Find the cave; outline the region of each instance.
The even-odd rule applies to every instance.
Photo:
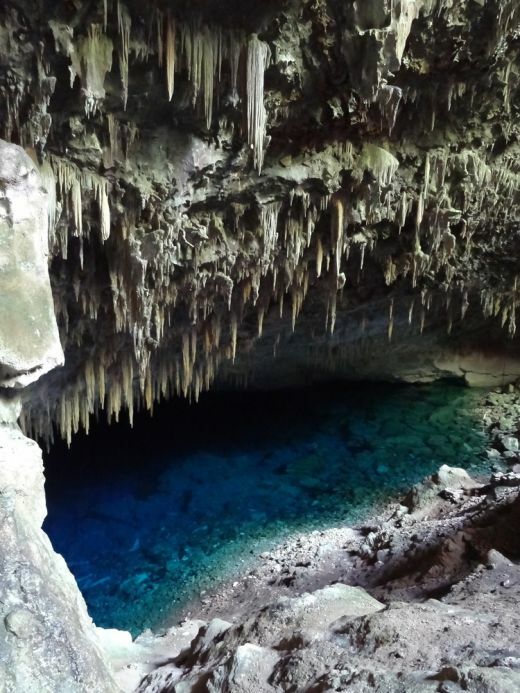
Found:
[[[520,6],[517,0],[273,0],[251,5],[222,0],[3,0],[0,6],[0,693],[275,693],[455,691],[498,693],[520,690],[519,598],[520,594],[520,356],[516,317],[520,299]]]

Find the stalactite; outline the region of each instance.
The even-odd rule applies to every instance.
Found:
[[[229,41],[229,56],[231,75],[231,90],[233,99],[238,100],[238,76],[240,56],[242,45],[242,37],[231,34]]]
[[[360,249],[360,271],[362,271],[364,266],[365,255],[366,247],[367,243],[362,243]]]
[[[464,320],[466,314],[469,307],[468,293],[466,289],[463,293],[461,305],[461,321]]]
[[[167,90],[169,99],[171,102],[174,92],[174,76],[176,64],[176,25],[174,19],[169,12],[166,22],[166,43],[165,47],[166,63]],[[161,46],[159,64],[162,65],[162,41]]]
[[[414,307],[415,303],[415,298],[412,298],[410,302],[410,304],[408,314],[408,322],[410,325],[412,324]]]
[[[79,75],[82,83],[86,116],[95,116],[101,102],[105,96],[104,83],[106,74],[110,72],[112,65],[112,59],[113,45],[111,40],[104,34],[102,25],[93,24],[88,27],[87,35],[79,38],[74,50],[70,54],[71,63],[70,70],[72,87],[76,76]]]
[[[419,230],[423,219],[424,213],[424,195],[422,191],[420,192],[417,202],[416,215],[416,229]]]
[[[109,136],[110,157],[109,166],[113,166],[117,157],[119,153],[119,129],[118,122],[116,118],[113,114],[107,114],[107,121]]]
[[[232,362],[235,363],[237,344],[237,333],[238,325],[237,316],[233,313],[231,313],[230,320],[231,347]]]
[[[98,396],[101,408],[105,406],[106,391],[105,386],[105,368],[102,358],[98,363],[97,377],[98,389]]]
[[[211,126],[213,111],[213,105],[216,73],[220,71],[219,58],[220,31],[216,34],[210,31],[208,27],[205,27],[203,35],[202,83],[204,110],[206,121],[206,126],[209,131]]]
[[[370,170],[374,176],[382,186],[389,186],[399,167],[399,161],[389,152],[382,148],[372,144],[365,144],[360,159],[360,168]]]
[[[333,335],[334,333],[337,315],[337,292],[335,288],[334,288],[331,295],[330,300],[330,334]]]
[[[430,170],[431,172],[430,154],[427,152],[425,160],[424,183],[424,197],[426,198],[428,194],[430,183]]]
[[[55,173],[59,193],[62,200],[66,200],[70,196],[74,226],[77,235],[82,235],[82,206],[81,183],[81,176],[78,168],[72,164],[56,157],[50,157],[50,163]],[[63,254],[63,242],[62,244],[62,256],[66,259],[66,252]]]
[[[248,40],[247,61],[247,121],[248,143],[253,151],[254,166],[260,173],[262,168],[264,159],[264,144],[266,132],[266,121],[267,117],[264,102],[264,74],[271,57],[270,47],[265,43],[260,41],[255,33]]]
[[[263,326],[265,314],[265,309],[263,306],[259,306],[257,310],[257,335],[260,339],[262,336],[263,330]]]
[[[263,241],[264,246],[263,251],[264,260],[266,264],[266,269],[271,266],[272,261],[271,257],[276,247],[278,220],[279,215],[282,204],[280,201],[273,201],[271,202],[262,204],[260,212],[260,223],[262,231]]]
[[[392,339],[394,324],[394,300],[393,297],[390,301],[389,307],[388,328],[388,340],[391,341]]]
[[[126,7],[121,0],[117,0],[117,13],[118,27],[120,38],[119,61],[123,93],[122,94],[123,108],[126,109],[128,98],[129,71],[130,32],[131,34],[131,17]]]
[[[110,212],[106,180],[98,188],[100,215],[101,236],[104,242],[110,237],[110,228],[111,224],[110,217]]]
[[[82,182],[87,189],[91,190],[94,194],[98,205],[100,224],[100,228],[102,240],[105,241],[109,238],[111,222],[110,217],[110,211],[108,195],[108,183],[106,179],[96,174],[89,171],[84,171],[82,175]]]
[[[155,14],[156,31],[157,49],[157,57],[158,65],[161,69],[164,63],[165,47],[165,22],[163,13],[160,10],[156,9]]]
[[[83,233],[82,210],[82,188],[93,193],[98,205],[101,236],[104,241],[110,236],[110,209],[108,195],[108,180],[89,170],[80,171],[77,166],[61,158],[52,156],[50,162],[56,178],[58,191],[62,200],[70,199],[74,224],[75,234],[81,237]],[[62,257],[67,257],[63,251],[64,239],[62,239]]]
[[[344,219],[344,202],[339,198],[333,198],[332,205],[333,208],[331,217],[332,229],[332,245],[334,249],[335,263],[335,268],[336,276],[338,276],[340,272],[340,268],[343,251]]]
[[[406,191],[402,193],[400,202],[398,210],[398,218],[399,232],[405,227],[408,211],[408,204],[407,195]]]
[[[45,160],[40,167],[40,173],[43,186],[47,194],[48,235],[49,251],[52,253],[55,243],[57,201],[56,194],[56,178],[52,167],[48,160]]]
[[[95,370],[93,361],[89,358],[85,363],[85,373],[86,395],[86,400],[89,412],[93,412],[94,408],[95,397],[96,391],[96,387]]]
[[[316,274],[318,278],[321,276],[323,260],[323,247],[321,239],[318,235],[316,241]]]

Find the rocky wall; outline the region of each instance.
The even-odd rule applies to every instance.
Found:
[[[28,155],[19,146],[0,144],[0,693],[26,693],[31,690],[40,693],[109,693],[119,690],[112,677],[105,652],[125,638],[124,634],[102,633],[93,625],[78,587],[63,558],[55,553],[48,538],[41,528],[46,515],[42,453],[36,442],[25,437],[17,424],[21,409],[21,387],[64,362],[54,313],[47,263],[47,228],[46,199],[39,174]]]

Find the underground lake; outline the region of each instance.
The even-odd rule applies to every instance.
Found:
[[[203,395],[196,406],[179,401],[157,405],[153,418],[140,413],[131,430],[127,422],[95,424],[89,436],[78,434],[69,449],[59,441],[45,457],[48,516],[44,525],[56,550],[64,556],[86,599],[91,616],[98,625],[129,630],[135,635],[147,628],[160,628],[176,622],[188,602],[206,589],[245,570],[265,550],[294,533],[356,522],[444,464],[466,468],[476,474],[490,469],[483,453],[486,439],[475,411],[481,393],[450,382],[431,385],[390,385],[362,384],[266,393],[215,393]]]

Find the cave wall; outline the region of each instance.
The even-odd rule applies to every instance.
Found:
[[[119,689],[113,680],[107,654],[131,639],[129,635],[99,631],[92,622],[78,587],[63,558],[55,553],[48,538],[41,528],[46,515],[42,453],[36,442],[25,437],[16,423],[21,411],[22,388],[64,361],[54,314],[47,264],[47,227],[46,198],[38,172],[28,155],[18,146],[0,143],[0,525],[0,693],[25,693],[32,690],[41,693],[110,693]]]
[[[0,137],[23,145],[38,165],[47,191],[52,287],[66,366],[39,380],[25,395],[22,424],[28,433],[50,440],[54,428],[68,440],[79,427],[88,428],[90,415],[104,409],[112,419],[175,393],[195,399],[214,382],[254,386],[301,383],[331,377],[425,380],[452,374],[479,384],[518,378],[516,331],[519,180],[518,109],[518,3],[513,0],[285,1],[246,8],[227,2],[177,3],[104,0],[88,2],[5,0],[0,11]]]

